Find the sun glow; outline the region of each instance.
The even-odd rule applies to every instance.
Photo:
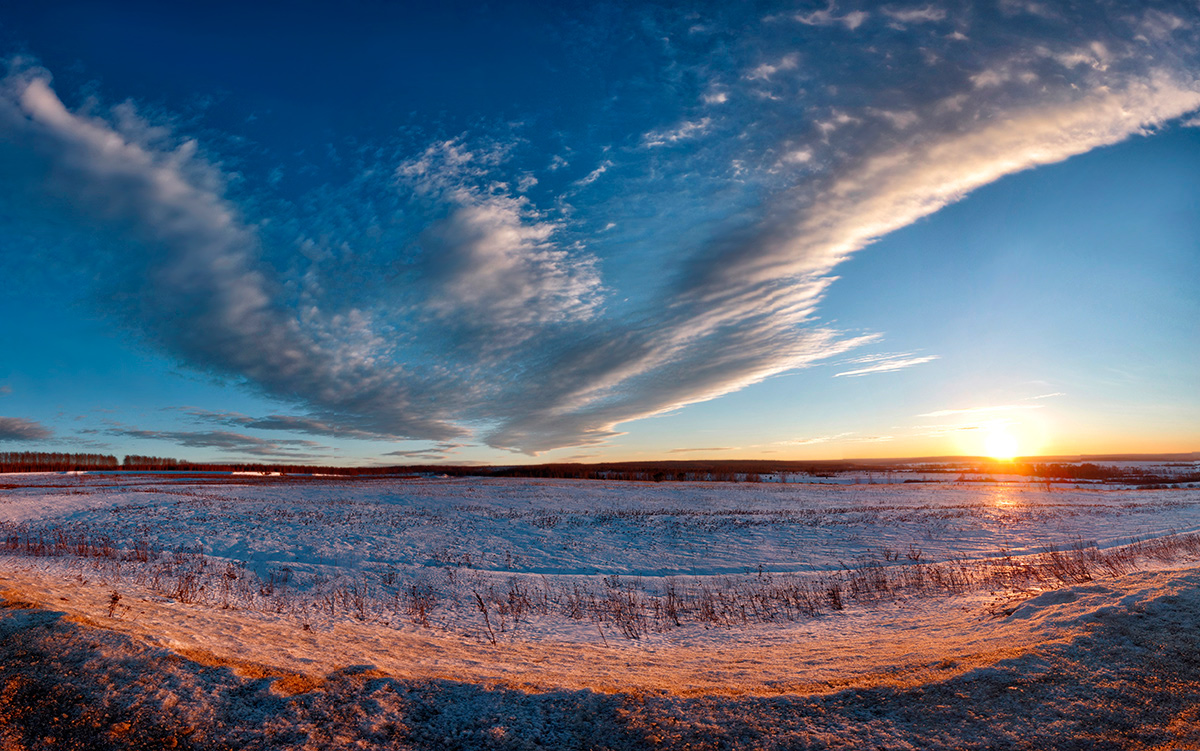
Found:
[[[1003,427],[995,427],[990,429],[985,439],[984,446],[987,455],[997,460],[1011,460],[1019,453],[1019,443],[1016,437]]]

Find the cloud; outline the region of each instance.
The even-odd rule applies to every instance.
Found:
[[[784,154],[782,161],[791,164],[804,164],[812,161],[813,152],[809,149],[800,148],[790,151]]]
[[[701,448],[678,448],[670,450],[668,453],[686,453],[709,452],[714,452],[735,450],[735,447],[703,447]]]
[[[492,171],[505,157],[503,147],[471,149],[459,138],[431,145],[417,158],[402,162],[395,170],[397,177],[420,194],[432,196],[450,211],[423,229],[415,243],[420,255],[413,265],[419,290],[420,315],[445,327],[457,339],[468,339],[486,351],[513,346],[537,333],[543,326],[591,318],[601,301],[601,283],[590,255],[557,247],[553,238],[558,226],[531,209],[528,199],[508,193],[506,184],[492,179]],[[576,184],[585,185],[594,181],[613,164],[607,160]]]
[[[593,170],[574,184],[578,187],[585,187],[590,185],[595,182],[606,172],[613,166],[613,162],[606,160],[601,163]]]
[[[835,5],[831,3],[826,9],[805,14],[800,12],[793,17],[802,24],[813,26],[820,26],[843,25],[848,29],[852,31],[856,29],[869,18],[870,13],[866,11],[852,11],[840,16],[835,15],[834,11]]]
[[[932,5],[904,8],[890,7],[884,7],[882,10],[884,14],[893,20],[901,24],[936,22],[944,20],[947,15],[946,10]]]
[[[102,432],[110,436],[162,441],[189,448],[212,448],[223,452],[263,457],[273,457],[295,459],[306,459],[321,458],[323,454],[310,451],[315,448],[321,448],[321,444],[312,441],[291,439],[270,440],[228,431],[160,431],[125,428],[111,428]]]
[[[836,153],[830,168],[809,182],[781,192],[751,223],[736,224],[684,259],[641,325],[611,326],[601,335],[586,337],[580,349],[564,348],[532,380],[539,384],[537,400],[512,397],[507,403],[523,408],[521,414],[500,414],[501,426],[485,437],[493,445],[540,450],[567,442],[592,443],[613,437],[617,424],[731,392],[776,373],[803,366],[873,339],[868,336],[849,341],[812,323],[812,316],[838,264],[884,235],[912,223],[1006,175],[1052,163],[1143,133],[1200,107],[1200,87],[1191,72],[1178,68],[1167,56],[1163,65],[1148,64],[1116,74],[1090,69],[1059,87],[1019,85],[986,94],[974,88],[968,78],[942,79],[907,107],[918,119],[902,132],[870,130],[871,121],[844,110],[843,125],[829,147],[810,140],[814,155]],[[935,356],[921,356],[854,369],[865,375],[931,361]],[[980,68],[993,68],[1015,53],[999,43]]]
[[[711,123],[711,118],[706,117],[693,121],[685,122],[670,131],[653,131],[643,135],[643,145],[647,147],[656,147],[670,145],[683,141],[696,138],[709,131]]]
[[[527,221],[522,215],[521,201],[505,197],[490,197],[483,200],[464,200],[450,215],[424,232],[418,240],[425,254],[421,269],[423,279],[431,285],[425,308],[430,314],[463,327],[480,328],[494,336],[499,329],[508,337],[533,335],[533,325],[590,318],[599,303],[600,281],[588,258],[574,257],[552,244],[553,225]]]
[[[853,437],[858,434],[851,432],[845,432],[843,433],[805,438],[779,442],[780,445],[795,445],[799,446],[808,445],[815,445],[825,443],[859,440]]]
[[[28,442],[41,441],[51,438],[54,433],[39,423],[28,419],[9,417],[0,417],[0,441]]]
[[[352,316],[338,318],[310,309],[304,319],[279,305],[280,289],[256,258],[260,241],[231,204],[219,195],[215,170],[195,156],[195,143],[185,142],[171,152],[140,143],[107,122],[68,111],[51,88],[46,73],[36,70],[11,73],[0,87],[0,160],[21,165],[8,179],[62,197],[70,207],[126,236],[118,259],[95,258],[96,270],[111,287],[108,299],[117,306],[111,311],[151,340],[197,368],[240,377],[271,395],[301,400],[346,424],[399,436],[451,437],[464,431],[445,420],[430,384],[411,385],[399,369],[380,367],[362,350]]]
[[[773,64],[769,63],[763,63],[757,66],[744,76],[746,79],[752,81],[770,81],[774,74],[782,70],[795,70],[798,66],[798,54],[788,54],[779,59],[779,61]]]
[[[423,449],[399,450],[384,453],[382,456],[393,456],[408,459],[435,460],[443,459],[457,451],[457,449],[465,447],[467,444],[447,442]]]
[[[0,98],[0,158],[5,196],[47,191],[98,228],[120,233],[120,247],[78,259],[115,302],[118,320],[178,360],[262,390],[305,417],[230,418],[227,427],[454,442],[464,435],[497,448],[534,452],[604,443],[630,422],[729,394],[761,380],[848,353],[879,337],[847,334],[821,318],[821,302],[844,261],[878,240],[1007,175],[1053,163],[1157,129],[1200,108],[1194,13],[1179,6],[1173,15],[1097,5],[1073,16],[1028,3],[956,5],[954,27],[970,34],[970,51],[948,37],[937,7],[841,3],[769,25],[740,3],[715,8],[711,25],[729,33],[686,35],[696,19],[663,19],[661,29],[623,29],[641,40],[682,39],[652,88],[641,78],[617,82],[580,129],[499,125],[454,136],[416,135],[398,144],[364,144],[359,180],[264,217],[250,209],[283,203],[226,197],[227,174],[170,131],[156,140],[93,105],[86,114],[64,108],[42,71],[18,71],[5,80]],[[840,376],[885,372],[934,360],[906,352],[853,363]],[[711,109],[703,98],[716,92],[739,106]],[[597,168],[580,178],[568,162]]]
[[[263,417],[253,417],[233,412],[216,412],[195,408],[186,408],[179,411],[208,422],[243,428],[295,432],[337,438],[348,438],[366,440],[390,440],[393,436],[344,427],[309,417],[285,415],[270,415]]]
[[[947,115],[933,107],[902,140],[863,141],[862,155],[848,160],[823,178],[783,194],[755,223],[718,234],[680,265],[651,312],[625,326],[609,321],[603,331],[584,330],[524,375],[537,390],[504,392],[498,427],[483,437],[490,445],[536,452],[560,446],[596,444],[619,434],[616,425],[720,396],[778,373],[810,364],[875,339],[870,335],[846,340],[833,330],[812,325],[813,315],[837,265],[881,236],[909,224],[1007,174],[1058,161],[1132,135],[1200,106],[1200,93],[1195,84],[1160,70],[1083,92],[1072,90],[1032,103],[1016,100],[1004,107],[1003,116],[979,116],[998,107],[996,100],[980,98]],[[932,355],[855,369],[863,375],[931,361]],[[850,139],[864,136],[850,129]]]
[[[989,431],[996,431],[1013,424],[1013,419],[1004,417],[996,417],[967,423],[956,423],[916,426],[916,435],[923,437],[945,437],[968,431],[984,430]]]
[[[941,417],[957,415],[973,415],[1036,409],[1042,409],[1041,405],[1001,405],[997,406],[990,406],[970,408],[950,409],[940,410],[932,412],[919,414],[918,417]]]
[[[855,359],[848,362],[858,364],[864,364],[863,367],[837,373],[833,377],[857,377],[875,373],[892,372],[940,359],[937,355],[922,356],[905,355],[880,355]]]

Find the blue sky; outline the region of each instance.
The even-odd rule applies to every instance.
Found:
[[[92,451],[195,459],[355,463],[486,462],[721,457],[834,458],[994,453],[1178,452],[1200,450],[1200,12],[1194,3],[1053,3],[1009,0],[993,3],[446,4],[435,10],[380,3],[255,5],[130,3],[25,4],[0,14],[0,271],[5,281],[0,338],[0,450]]]

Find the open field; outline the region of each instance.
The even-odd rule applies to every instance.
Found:
[[[1147,489],[1024,482],[929,482],[898,484],[653,483],[515,479],[344,479],[169,475],[0,475],[0,591],[5,599],[0,748],[127,747],[137,735],[197,748],[645,748],[992,748],[1182,748],[1200,741],[1200,488]]]

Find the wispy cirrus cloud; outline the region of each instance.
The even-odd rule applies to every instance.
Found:
[[[852,432],[843,432],[843,433],[815,436],[784,441],[779,442],[780,445],[790,445],[797,446],[814,445],[833,442],[837,442],[852,439],[856,434]]]
[[[890,435],[866,435],[855,432],[844,432],[841,433],[809,437],[777,442],[777,445],[799,446],[816,445],[828,443],[876,443],[893,441],[894,437]]]
[[[855,10],[846,12],[842,15],[837,15],[835,11],[835,4],[831,2],[826,8],[808,13],[797,13],[793,18],[803,24],[813,26],[822,26],[841,25],[852,31],[856,29],[870,17],[870,12],[863,10]]]
[[[927,363],[939,359],[938,355],[917,356],[910,354],[888,354],[867,356],[849,360],[843,363],[862,366],[849,370],[836,373],[834,377],[856,377],[875,373],[892,372]]]
[[[658,147],[672,145],[678,142],[697,138],[707,132],[711,123],[711,118],[705,117],[693,121],[685,122],[670,130],[649,132],[643,136],[643,145],[647,147]]]
[[[301,433],[337,438],[348,438],[364,440],[388,440],[394,436],[344,427],[310,417],[290,415],[269,415],[262,417],[253,417],[234,412],[219,412],[195,408],[184,408],[177,410],[205,422],[243,428]]]
[[[611,161],[606,159],[586,175],[575,182],[576,187],[581,188],[589,186],[596,182],[605,173],[615,164]]]
[[[775,74],[781,71],[788,71],[798,69],[799,55],[792,53],[783,56],[777,61],[773,63],[761,63],[745,74],[744,79],[751,81],[770,81]]]
[[[994,431],[1013,425],[1015,421],[1008,417],[999,416],[946,423],[938,423],[921,425],[913,428],[914,435],[926,438],[939,438],[958,435],[965,432],[978,431]]]
[[[458,449],[466,447],[468,444],[445,442],[434,446],[420,449],[398,450],[384,453],[383,456],[392,456],[405,459],[438,460],[444,459],[456,453]]]
[[[288,439],[270,440],[230,431],[164,431],[117,427],[100,431],[109,436],[169,442],[181,447],[215,449],[223,452],[253,456],[292,459],[313,459],[326,457],[326,454],[312,450],[321,448],[321,444],[306,440]]]
[[[0,441],[11,442],[34,442],[46,440],[53,436],[53,432],[40,423],[29,419],[10,417],[0,417]]]
[[[886,6],[882,9],[883,14],[894,21],[902,24],[939,22],[947,17],[946,9],[931,4],[929,5],[908,7]]]
[[[1042,405],[1013,404],[1015,405],[1001,405],[939,410],[917,415],[919,417],[941,417],[963,415],[980,415],[1041,409]]]

